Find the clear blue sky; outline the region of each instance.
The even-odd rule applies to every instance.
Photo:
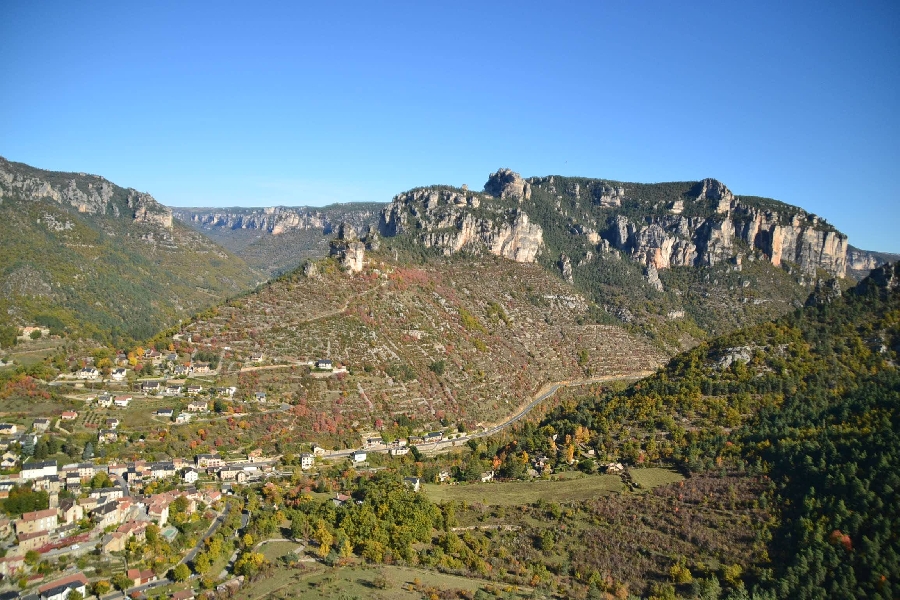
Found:
[[[90,172],[150,193],[165,204],[202,206],[323,204],[336,201],[388,201],[394,194],[418,185],[445,183],[480,188],[490,172],[507,165],[525,176],[559,174],[648,182],[717,177],[736,193],[774,197],[822,215],[865,248],[900,252],[900,2],[881,2],[509,2],[266,3],[254,2],[32,2],[7,0],[0,7],[0,155],[46,169]]]

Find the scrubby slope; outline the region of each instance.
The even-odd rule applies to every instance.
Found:
[[[523,265],[492,257],[439,259],[416,267],[395,263],[391,257],[374,253],[362,274],[341,273],[333,259],[325,259],[309,277],[298,271],[275,281],[256,292],[217,308],[215,316],[200,319],[185,330],[198,342],[230,347],[240,360],[262,351],[269,360],[291,362],[330,358],[349,367],[351,375],[318,380],[284,380],[277,383],[261,370],[254,385],[284,399],[306,406],[329,422],[321,427],[370,426],[379,419],[389,422],[403,415],[423,426],[443,419],[472,426],[500,420],[526,401],[545,382],[653,370],[663,358],[650,344],[619,326],[593,323],[589,304],[577,292],[536,265]]]

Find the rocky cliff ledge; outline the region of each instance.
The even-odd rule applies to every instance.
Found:
[[[694,197],[672,204],[670,215],[648,217],[640,223],[621,215],[615,217],[605,237],[616,247],[644,265],[662,269],[677,266],[698,266],[713,265],[737,257],[743,249],[759,249],[777,266],[786,260],[795,264],[805,273],[812,275],[820,268],[837,278],[845,276],[847,265],[847,237],[834,229],[815,216],[798,209],[788,213],[757,207],[736,197],[721,183],[707,178],[694,187]],[[689,211],[691,203],[704,205],[708,215],[688,216],[680,214]]]
[[[382,211],[379,229],[384,236],[408,235],[417,243],[429,248],[438,248],[448,255],[464,250],[476,253],[484,251],[518,262],[534,263],[543,245],[543,232],[540,226],[530,221],[528,215],[517,206],[494,202],[494,198],[523,200],[529,195],[529,187],[518,175],[506,169],[492,175],[485,187],[489,194],[481,194],[462,189],[437,187],[412,190],[394,197],[393,201]]]

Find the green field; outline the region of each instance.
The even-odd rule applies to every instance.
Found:
[[[558,502],[571,502],[588,500],[601,496],[624,491],[624,486],[620,477],[613,475],[595,475],[556,481],[506,482],[478,483],[455,485],[426,484],[425,489],[428,496],[432,501],[439,503],[443,501],[458,500],[471,503],[478,502],[485,504],[509,506],[534,503],[539,500]]]
[[[259,581],[233,596],[241,600],[253,600],[265,598],[280,599],[325,599],[362,598],[412,600],[420,600],[426,587],[441,590],[466,590],[470,592],[493,585],[489,582],[471,578],[454,576],[416,568],[389,566],[370,567],[356,566],[336,568],[328,568],[318,564],[306,563],[310,566],[305,569],[279,568],[269,578]],[[508,591],[518,591],[518,597],[525,598],[532,590],[521,588],[517,590],[512,589]],[[376,587],[375,579],[382,575],[387,585],[383,588]]]
[[[41,340],[25,342],[11,348],[7,349],[8,353],[7,360],[14,360],[19,365],[26,367],[30,367],[43,361],[47,356],[51,356],[57,352],[60,346],[64,345],[64,340],[52,339],[39,339]]]
[[[258,551],[263,553],[266,559],[272,562],[274,562],[284,556],[293,554],[296,549],[301,548],[303,544],[292,542],[277,541],[264,544],[259,547]]]
[[[650,467],[652,468],[631,469],[629,472],[634,483],[645,489],[651,489],[658,486],[677,482],[683,480],[684,476],[677,472],[672,470],[662,468]]]

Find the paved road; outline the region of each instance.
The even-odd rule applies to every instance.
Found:
[[[127,485],[127,483],[121,475],[112,475],[111,478],[115,480],[118,486],[122,489],[123,493],[123,497],[130,497],[130,491]]]
[[[207,531],[198,541],[194,548],[189,551],[179,563],[188,563],[192,561],[203,547],[205,540],[213,536],[226,519],[232,504],[228,503],[222,513],[214,519]]]
[[[444,440],[440,442],[416,445],[420,451],[434,453],[444,452],[469,440],[492,435],[497,433],[521,420],[533,408],[554,394],[562,387],[572,387],[612,381],[640,379],[652,375],[656,371],[638,371],[623,374],[576,380],[565,380],[545,385],[531,401],[512,416],[500,423],[489,427],[483,431],[470,434],[450,440]],[[346,450],[326,451],[324,458],[341,458],[346,457],[355,452],[355,448]],[[366,452],[375,452],[386,453],[390,450],[386,447],[367,449]]]
[[[214,519],[207,531],[198,541],[194,548],[187,553],[178,564],[187,563],[193,560],[202,547],[206,539],[213,535],[226,519],[232,505],[227,504],[223,512]],[[131,587],[124,593],[116,591],[103,596],[102,600],[115,600],[124,598],[138,592],[143,592],[158,587],[176,583],[166,576],[152,582],[139,586]]]

